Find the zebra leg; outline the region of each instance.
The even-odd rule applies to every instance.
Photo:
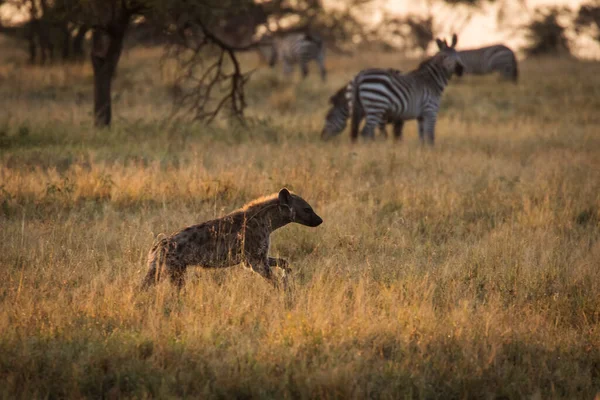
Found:
[[[308,64],[304,62],[301,64],[302,79],[305,79],[307,76],[309,71],[308,68]]]
[[[322,56],[317,59],[317,62],[319,66],[321,77],[321,78],[324,83],[326,80],[327,71],[326,71],[324,63],[324,59]]]
[[[376,127],[380,125],[382,119],[382,115],[367,115],[366,120],[366,122],[363,128],[361,133],[363,137],[366,137],[370,139],[374,139],[374,131]]]
[[[434,144],[435,134],[436,114],[428,114],[423,117],[422,125],[424,132],[425,140],[429,145],[433,146]]]
[[[402,138],[404,121],[402,120],[396,120],[393,125],[394,139],[399,140],[403,139]]]
[[[388,133],[387,135],[386,125],[387,125],[385,121],[382,120],[379,125],[379,130],[383,137],[387,139]]]
[[[419,117],[417,118],[418,122],[418,131],[419,139],[422,145],[424,142],[424,128],[423,117]]]
[[[351,111],[351,141],[354,142],[357,140],[360,122],[363,118],[362,112],[357,108],[356,102],[353,102],[353,110],[349,110]]]
[[[502,74],[505,80],[509,80],[515,82],[516,84],[518,75],[515,65],[508,65],[510,66],[506,66],[502,72]]]
[[[293,70],[291,63],[285,60],[284,59],[282,63],[283,65],[283,72],[285,77],[288,78],[291,74]]]

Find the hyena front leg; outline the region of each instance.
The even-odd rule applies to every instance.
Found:
[[[289,281],[290,275],[292,271],[287,260],[281,258],[277,258],[269,257],[268,262],[270,267],[280,267],[283,271],[282,281],[284,290],[287,291],[289,287]]]
[[[278,288],[278,283],[273,274],[273,272],[270,267],[270,261],[268,258],[263,260],[248,260],[246,264],[249,264],[253,271],[259,274],[268,281],[273,284],[275,288]]]

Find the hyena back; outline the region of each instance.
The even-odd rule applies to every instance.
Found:
[[[239,210],[218,219],[191,226],[158,241],[151,249],[148,256],[148,272],[141,287],[146,288],[158,282],[166,272],[172,283],[180,289],[185,283],[185,273],[188,266],[196,265],[206,268],[219,268],[228,267],[243,263],[276,285],[271,268],[277,266],[287,271],[287,261],[268,256],[270,244],[270,235],[273,231],[290,223],[295,222],[306,226],[315,227],[321,224],[322,220],[305,200],[284,188],[277,195],[253,201]]]

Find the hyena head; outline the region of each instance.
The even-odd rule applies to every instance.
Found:
[[[320,225],[323,221],[313,210],[311,206],[303,199],[299,196],[291,193],[285,188],[280,190],[278,196],[280,209],[283,214],[289,217],[291,221],[307,226],[314,227]]]
[[[439,61],[444,68],[448,77],[451,77],[453,73],[460,77],[463,74],[465,67],[462,61],[455,48],[457,41],[457,35],[453,33],[451,45],[449,45],[445,39],[443,41],[438,38],[436,41],[439,49],[439,53],[435,56]]]
[[[325,120],[325,125],[321,133],[321,137],[323,140],[327,140],[341,133],[346,127],[349,116],[349,111],[348,102],[346,98],[346,86],[344,86],[335,93],[329,100],[332,105],[327,114]]]

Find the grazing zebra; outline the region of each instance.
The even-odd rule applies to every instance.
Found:
[[[349,101],[347,98],[347,84],[338,90],[329,100],[331,107],[326,114],[325,125],[321,133],[321,139],[327,140],[341,133],[346,127],[347,121],[350,117],[350,112]],[[403,120],[395,120],[387,119],[381,121],[379,127],[381,133],[387,138],[386,123],[392,123],[394,130],[394,139],[401,139],[403,124]],[[363,74],[377,74],[383,72],[387,72],[401,74],[400,70],[388,69],[369,69],[363,71]],[[361,109],[356,111],[361,113],[361,121],[364,116]]]
[[[516,83],[518,78],[518,70],[516,58],[514,52],[509,48],[503,45],[495,45],[482,48],[457,51],[465,67],[465,73],[468,74],[480,75],[498,72],[506,79],[511,80]]]
[[[326,80],[326,71],[324,63],[325,59],[325,47],[321,38],[315,34],[303,33],[290,33],[275,37],[270,40],[270,46],[267,48],[263,47],[259,49],[263,57],[267,58],[270,66],[274,67],[277,61],[281,61],[283,65],[283,71],[286,76],[290,75],[295,64],[300,64],[303,79],[308,75],[308,64],[312,59],[318,63],[322,80]]]
[[[419,137],[422,142],[426,141],[433,146],[434,140],[434,131],[441,98],[443,92],[453,74],[462,75],[464,67],[455,49],[457,36],[453,35],[450,47],[445,40],[436,39],[440,51],[429,59],[421,63],[417,69],[404,75],[397,74],[385,70],[377,74],[359,73],[348,86],[347,94],[351,102],[352,117],[351,126],[351,136],[354,141],[358,134],[358,126],[364,114],[366,122],[362,130],[362,135],[373,139],[375,126],[380,126],[384,119],[402,120],[417,119],[419,126]]]

